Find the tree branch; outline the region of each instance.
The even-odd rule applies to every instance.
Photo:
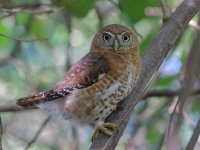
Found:
[[[42,124],[38,131],[37,132],[34,137],[28,144],[25,149],[26,150],[30,149],[29,148],[36,140],[41,133],[44,128],[50,119],[50,117],[48,117]]]
[[[155,91],[150,91],[146,92],[142,95],[141,99],[146,99],[150,97],[172,97],[177,96],[182,92],[179,90],[173,90],[175,91],[169,90],[161,90],[157,91],[159,90],[153,90]],[[190,92],[190,95],[195,95],[200,94],[200,88],[196,89],[195,89]]]
[[[0,106],[0,112],[12,112],[21,111],[20,107],[16,106]]]
[[[3,130],[2,126],[1,115],[0,118],[0,150],[2,150],[2,136]]]
[[[35,39],[29,40],[17,38],[11,37],[0,33],[0,36],[3,37],[13,40],[24,42],[29,42],[42,41],[48,40],[48,38]]]
[[[165,3],[164,0],[159,0],[161,7],[163,15],[162,21],[165,22],[170,18],[170,12],[169,12]]]
[[[109,137],[102,133],[99,134],[89,149],[92,150],[101,149],[106,150],[115,149],[116,146],[128,122],[131,113],[130,113],[133,108],[133,103],[137,102],[144,90],[148,82],[153,75],[158,69],[170,50],[189,22],[200,9],[200,0],[184,0],[168,20],[164,23],[162,27],[147,49],[144,53],[142,57],[142,72],[136,86],[127,98],[120,102],[120,110],[118,109],[111,114],[106,120],[106,122],[110,122],[115,123],[118,127],[113,133],[112,137]]]
[[[152,97],[172,97],[176,96],[180,94],[180,90],[173,90],[175,91],[169,90],[153,90],[151,91],[146,92],[142,95],[141,99],[146,99]],[[20,107],[16,106],[0,106],[0,112],[13,112],[22,111],[24,110],[20,109]],[[200,94],[200,88],[199,88],[192,90],[190,93],[190,95],[195,95]]]
[[[185,150],[190,150],[194,149],[194,147],[197,141],[200,134],[200,118],[199,120],[194,131],[192,136]]]
[[[39,11],[34,8],[37,8],[43,6],[51,6],[51,4],[41,4],[31,5],[33,6],[29,5],[28,9],[29,8],[28,10],[27,7],[23,6],[10,8],[12,9],[4,8],[0,7],[0,11],[7,12],[7,13],[11,13],[12,15],[16,13],[29,13],[34,15],[49,14],[56,13],[61,11],[70,7],[74,4],[80,1],[81,0],[75,0],[63,6],[56,8],[52,8],[48,10]],[[34,9],[33,11],[31,10]]]

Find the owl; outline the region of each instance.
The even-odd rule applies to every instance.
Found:
[[[39,108],[46,111],[52,115],[59,115],[66,119],[78,121],[80,124],[92,126],[95,130],[92,139],[93,141],[101,130],[103,132],[110,137],[112,133],[109,129],[115,130],[116,126],[114,123],[105,122],[106,117],[114,110],[115,110],[118,103],[126,97],[127,97],[135,85],[140,74],[141,66],[141,60],[139,54],[139,48],[138,37],[134,31],[122,25],[113,24],[106,26],[99,30],[94,37],[89,53],[72,66],[66,74],[51,90],[21,98],[17,100],[17,105],[21,106],[24,109],[28,109]]]

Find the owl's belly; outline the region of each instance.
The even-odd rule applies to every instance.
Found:
[[[116,83],[120,86],[116,87],[116,89],[114,85],[112,89],[113,93],[109,94],[108,97],[104,97],[104,95],[102,95],[103,98],[101,99],[96,108],[92,111],[92,115],[95,117],[91,119],[92,124],[94,122],[103,121],[104,123],[105,118],[114,110],[115,110],[119,102],[124,99],[124,98],[128,96],[128,95],[131,91],[134,83],[134,80],[130,78],[132,78],[132,75],[130,75],[129,81],[130,82],[125,82],[128,84],[122,84]]]

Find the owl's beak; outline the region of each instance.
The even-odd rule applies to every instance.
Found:
[[[119,48],[119,41],[118,40],[114,40],[114,44],[113,47],[114,45],[114,49],[116,52]]]

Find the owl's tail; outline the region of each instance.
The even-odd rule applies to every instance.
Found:
[[[37,104],[42,103],[44,99],[47,92],[41,92],[41,93],[30,95],[26,97],[21,98],[17,100],[16,104],[20,106],[24,109],[33,109],[38,108],[37,105]]]

